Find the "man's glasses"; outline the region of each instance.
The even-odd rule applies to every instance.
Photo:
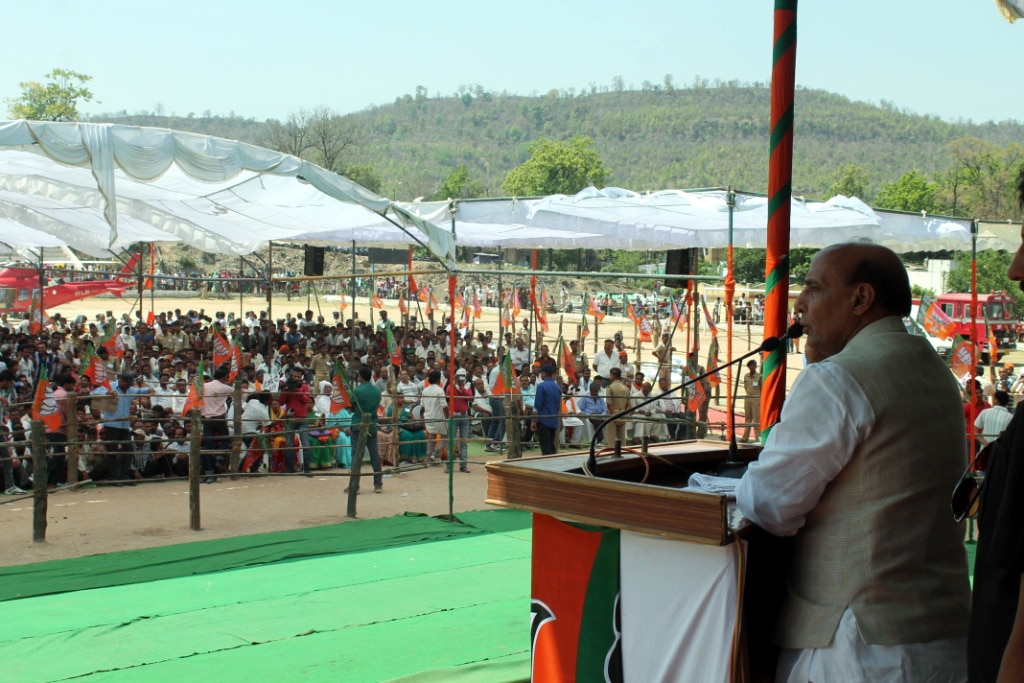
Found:
[[[973,458],[956,485],[951,497],[950,506],[954,521],[958,524],[967,518],[975,518],[978,512],[983,474],[980,474],[987,466],[991,450],[996,442],[990,442]],[[977,471],[974,470],[977,463]]]

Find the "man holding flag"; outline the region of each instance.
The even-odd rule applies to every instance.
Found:
[[[130,472],[132,453],[130,418],[131,405],[136,396],[150,393],[150,389],[142,383],[136,383],[136,376],[131,373],[121,373],[116,382],[109,390],[102,386],[94,386],[93,395],[111,394],[117,397],[114,409],[101,412],[102,422],[102,440],[106,442],[107,452],[114,456],[114,462],[112,467],[114,479],[127,485],[134,485]]]

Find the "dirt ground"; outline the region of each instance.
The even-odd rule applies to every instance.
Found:
[[[48,560],[335,523],[346,522],[348,476],[317,475],[313,477],[286,476],[221,479],[218,483],[201,486],[201,531],[190,531],[187,483],[183,481],[151,482],[132,487],[100,487],[54,492],[49,498],[46,543],[32,542],[32,498],[0,497],[0,567]],[[449,513],[448,476],[438,467],[399,474],[384,480],[384,493],[376,496],[365,482],[358,500],[358,519],[385,517],[412,511],[436,516]],[[489,454],[472,458],[470,474],[455,473],[453,481],[454,512],[485,508],[486,477],[482,462],[497,459]],[[204,307],[208,312],[261,310],[265,304],[261,298],[227,300],[156,298],[155,311]],[[92,320],[96,313],[112,310],[116,315],[129,311],[133,301],[102,298],[84,300],[54,310],[69,318],[82,313]],[[591,322],[591,334],[584,348],[593,359],[595,339],[602,340],[620,329],[632,345],[633,327],[627,319],[610,317],[598,327]],[[752,327],[749,338],[745,327],[734,335],[734,355],[739,356],[761,341],[761,327]],[[273,308],[274,317],[306,311],[306,299],[288,301],[275,297]],[[478,329],[497,329],[494,309],[486,310],[483,318],[475,322]],[[575,335],[580,313],[562,317],[565,336]],[[559,315],[550,315],[552,351],[558,335]],[[322,313],[329,321],[337,303],[320,300]],[[798,356],[790,356],[789,384],[801,366]],[[650,344],[642,349],[642,360],[652,361]],[[683,335],[677,332],[673,343],[682,350],[684,344]],[[397,314],[396,302],[388,301],[389,316]],[[364,318],[370,311],[364,302],[358,310]],[[148,296],[143,307],[144,314],[150,310]]]
[[[200,485],[201,531],[190,531],[187,481],[149,481],[133,487],[102,486],[53,492],[48,496],[46,543],[32,542],[33,497],[0,496],[0,567],[55,559],[353,521],[346,516],[348,476],[345,470],[329,470],[334,474],[257,476],[232,479],[223,476],[216,484]],[[449,513],[449,479],[443,467],[431,467],[385,477],[383,494],[373,494],[371,481],[364,479],[357,501],[357,519],[386,517],[413,511],[434,516]],[[453,511],[485,509],[486,476],[482,457],[471,463],[469,475],[456,470],[452,480]]]

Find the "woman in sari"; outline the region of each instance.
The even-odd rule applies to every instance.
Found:
[[[393,410],[390,406],[387,414],[393,430],[397,431],[398,441],[398,453],[400,461],[416,464],[425,462],[427,458],[427,451],[426,438],[422,419],[416,419],[413,414],[413,410],[421,410],[419,404],[411,411],[409,405],[402,403],[402,407],[398,413],[397,417],[393,417]]]
[[[321,464],[322,467],[332,467],[335,463],[346,468],[351,468],[351,446],[350,431],[352,414],[346,407],[336,408],[332,398],[334,391],[334,385],[328,381],[321,381],[319,386],[320,392],[314,404],[314,409],[319,418],[321,427],[329,431],[331,436],[332,456],[329,463]],[[314,459],[314,463],[320,463],[320,459]]]

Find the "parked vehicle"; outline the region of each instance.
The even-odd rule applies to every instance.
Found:
[[[1021,327],[1014,299],[1003,290],[986,294],[979,293],[977,297],[979,306],[973,330],[971,323],[971,311],[972,295],[968,293],[945,293],[937,296],[936,301],[941,309],[956,323],[955,333],[963,338],[977,341],[980,350],[984,352],[988,350],[988,333],[993,334],[1000,348],[1015,348]]]

